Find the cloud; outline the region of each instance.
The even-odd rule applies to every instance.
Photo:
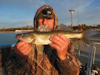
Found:
[[[8,21],[8,19],[5,23],[4,21],[0,22],[0,28],[4,28],[7,27],[5,28],[14,27],[18,27],[29,26],[33,26],[33,20],[31,19],[26,18],[28,19],[22,19],[18,20]]]
[[[54,0],[56,1],[50,0],[46,0],[45,3],[46,3],[53,6],[56,10],[57,8],[57,11],[60,10],[58,11],[62,10],[64,11],[68,10],[72,8],[76,10],[77,9],[81,9],[79,10],[83,9],[91,4],[94,0]]]
[[[53,6],[58,9],[60,8],[64,9],[68,8],[72,8],[75,9],[80,8],[80,9],[85,7],[92,3],[94,0],[54,0],[56,1],[52,0],[0,0],[0,4],[2,5],[3,4],[10,4],[19,6],[24,7],[24,6],[27,7],[35,8],[39,7],[44,4],[48,4]]]
[[[33,8],[37,9],[41,6],[45,4],[48,4],[52,6],[53,8],[54,6],[55,11],[56,9],[57,14],[61,16],[61,15],[64,16],[65,16],[67,11],[68,13],[70,8],[71,10],[71,8],[76,10],[80,10],[80,12],[84,10],[84,8],[90,5],[94,0],[0,0],[0,5],[7,5],[5,4],[9,5],[13,5],[21,7],[29,8]]]
[[[88,9],[89,6],[94,3],[95,0],[0,0],[0,6],[2,5],[6,5],[4,6],[9,5],[16,6],[21,8],[31,8],[33,9],[28,11],[33,13],[32,14],[34,13],[35,15],[36,10],[41,6],[45,4],[47,4],[53,7],[56,12],[57,13],[59,22],[58,23],[68,24],[66,25],[70,24],[70,13],[69,11],[71,8],[75,10],[74,17],[75,20],[74,21],[75,24],[77,24],[77,18],[79,15],[80,23],[86,23],[90,24],[88,23],[92,24],[94,22],[92,21],[91,23],[91,20],[95,20],[96,24],[97,22],[100,17],[99,12],[100,14],[100,9],[99,11],[100,7],[98,5],[98,7],[93,9],[92,7],[92,9]],[[29,25],[31,21],[31,24],[33,19],[31,18],[28,20],[26,20],[26,17],[25,19],[15,22],[17,23],[13,22],[13,23],[18,24],[16,23],[25,24],[25,23],[28,24],[29,22]],[[23,9],[22,11],[21,15],[23,15],[22,13],[23,13]],[[21,10],[22,9],[18,10],[21,11]],[[28,9],[24,10],[26,11]],[[32,16],[30,15],[29,15],[27,16]],[[9,23],[8,20],[7,22]],[[78,12],[79,10],[79,14]],[[16,13],[18,13],[17,11]]]
[[[90,24],[94,25],[92,24],[100,24],[100,20],[99,22],[100,18],[100,7],[99,6],[88,10],[87,10],[80,14],[80,19],[81,23],[84,23],[85,25],[85,23],[90,25]]]
[[[87,7],[92,3],[93,3],[94,0],[54,0],[56,1],[52,0],[46,0],[45,3],[50,5],[55,9],[58,16],[59,22],[59,23],[63,23],[68,24],[70,23],[70,12],[69,11],[71,8],[75,10],[75,13],[73,14],[77,15],[78,10],[80,13],[79,14],[83,13],[84,12],[86,7]]]
[[[21,7],[31,8],[35,8],[39,7],[44,4],[44,2],[40,0],[0,0],[0,5],[5,5],[5,4],[9,5],[13,5]]]

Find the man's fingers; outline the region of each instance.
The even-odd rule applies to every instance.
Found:
[[[30,52],[32,48],[30,47],[26,47],[23,51],[22,49],[22,54],[23,52],[25,56],[26,55]]]
[[[51,41],[59,46],[62,46],[62,43],[64,46],[65,42],[66,41],[64,41],[59,37],[56,35],[52,36],[51,35],[50,41]]]
[[[65,42],[69,44],[70,42],[70,40],[68,38],[61,34],[58,34],[59,37]]]
[[[26,48],[31,48],[32,47],[31,44],[23,42],[18,42],[20,43],[17,43],[16,47],[18,48],[16,49],[23,51],[25,49],[26,51]]]
[[[24,45],[25,43],[21,41],[20,43],[19,41],[16,45],[16,46],[18,49]]]
[[[58,45],[51,43],[49,45],[54,48],[58,50],[60,49]]]
[[[23,42],[19,42],[17,45],[17,48],[25,47],[30,46],[32,45],[28,43],[21,41]]]

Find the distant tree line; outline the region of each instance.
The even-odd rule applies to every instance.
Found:
[[[61,29],[64,30],[62,29],[67,30],[69,28],[71,28],[73,30],[84,30],[92,28],[100,28],[100,24],[94,26],[92,25],[80,24],[76,26],[71,27],[70,25],[59,24],[58,26],[57,24],[57,29]],[[35,29],[31,26],[24,26],[26,27],[14,28],[6,28],[0,29],[0,32],[14,32],[16,30],[33,30]]]
[[[72,26],[72,28],[71,25],[67,25],[61,24],[59,26],[58,24],[58,29],[61,29],[59,28],[66,30],[67,28],[71,28],[72,30],[84,30],[94,28],[100,28],[100,24],[96,25],[92,25],[80,24],[76,26]]]
[[[16,30],[33,30],[33,27],[23,27],[19,28],[8,28],[0,29],[0,32],[14,32]]]

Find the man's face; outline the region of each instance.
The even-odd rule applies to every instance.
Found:
[[[38,21],[38,27],[39,25],[38,30],[42,31],[49,31],[53,30],[54,24],[54,19],[43,18],[39,18]],[[43,30],[41,30],[41,29],[42,29]]]

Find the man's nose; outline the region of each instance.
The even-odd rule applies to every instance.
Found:
[[[47,24],[47,20],[45,18],[43,21],[43,25],[46,25]]]

